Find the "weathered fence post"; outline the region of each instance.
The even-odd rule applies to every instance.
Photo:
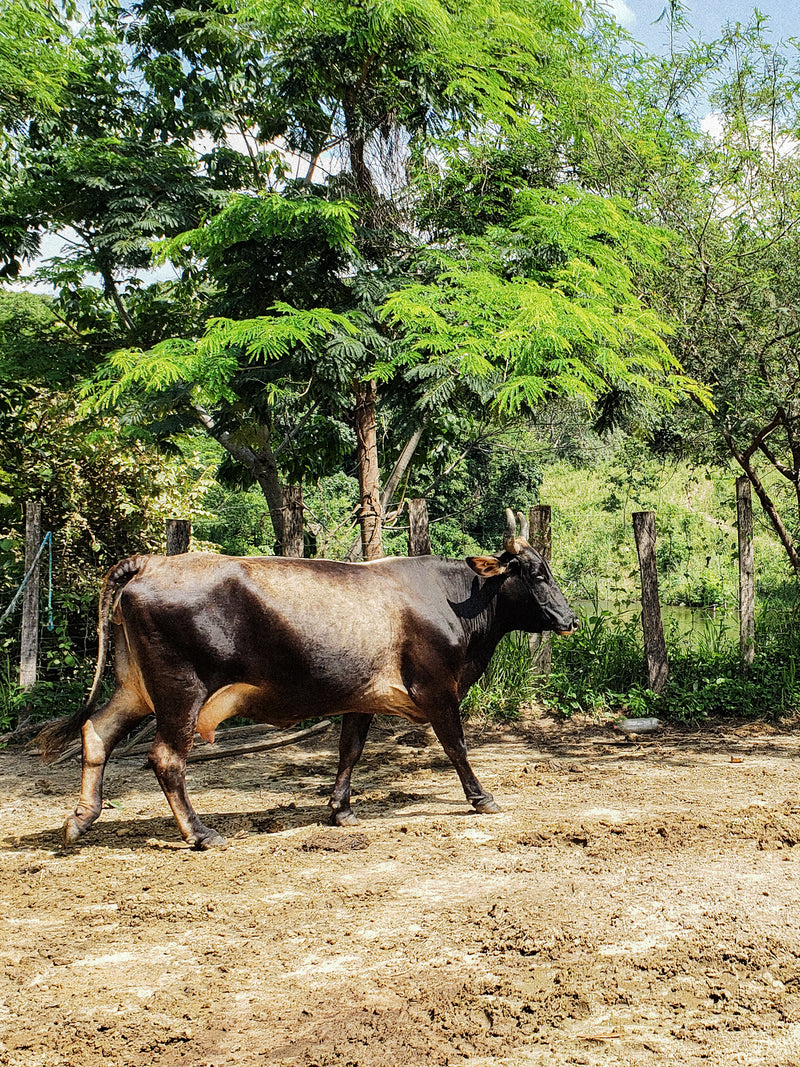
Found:
[[[549,564],[551,559],[552,549],[551,507],[546,505],[538,505],[530,508],[528,518],[529,542]],[[550,633],[531,634],[529,640],[534,673],[543,676],[550,676],[552,661],[552,638]]]
[[[297,557],[302,558],[304,554],[304,510],[302,485],[286,485],[283,490],[283,537],[281,554],[286,557]]]
[[[632,515],[633,525],[639,559],[641,579],[642,620],[646,661],[650,689],[659,693],[666,683],[668,675],[668,661],[659,601],[655,546],[656,536],[654,512],[637,512]]]
[[[23,592],[19,681],[20,688],[28,689],[36,683],[37,673],[39,630],[39,608],[40,568],[37,562],[32,571]],[[42,537],[42,505],[37,502],[27,502],[25,509],[25,553],[24,574],[28,574],[38,553]]]
[[[743,666],[746,672],[752,665],[754,660],[755,620],[754,548],[753,543],[753,519],[751,485],[746,475],[736,479],[739,574],[740,649]]]
[[[414,556],[431,555],[431,546],[428,514],[425,498],[417,498],[408,501],[409,523],[409,541],[408,556]]]
[[[188,553],[191,535],[191,521],[175,518],[166,520],[166,556]]]

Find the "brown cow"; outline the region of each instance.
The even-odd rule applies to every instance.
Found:
[[[459,775],[467,798],[481,814],[499,810],[491,795],[481,786],[468,763],[458,703],[484,671],[501,636],[511,631],[572,633],[578,623],[543,558],[517,532],[510,510],[502,553],[460,561],[437,557],[387,558],[364,564],[271,557],[234,558],[202,553],[169,557],[135,556],[118,563],[106,577],[100,597],[98,666],[85,708],[39,735],[44,758],[52,758],[82,729],[83,771],[80,801],[63,828],[66,843],[75,842],[100,816],[104,767],[114,746],[144,718],[155,713],[157,730],[148,758],[187,842],[197,850],[224,845],[223,837],[199,821],[186,792],[185,765],[196,732],[210,741],[219,722],[237,714],[283,727],[316,717],[343,715],[338,773],[330,800],[334,822],[342,826],[356,821],[350,806],[350,780],[374,713],[389,713],[416,723],[430,723]],[[114,629],[116,690],[108,703],[94,711],[108,648],[110,612]]]

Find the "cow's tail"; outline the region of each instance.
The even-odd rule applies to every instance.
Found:
[[[94,712],[103,677],[109,646],[110,625],[109,618],[113,602],[121,588],[140,571],[147,556],[134,556],[117,563],[106,575],[100,594],[98,610],[98,654],[94,677],[91,688],[84,704],[77,712],[45,727],[36,737],[34,743],[38,744],[42,759],[46,762],[53,761],[80,732],[82,727]]]

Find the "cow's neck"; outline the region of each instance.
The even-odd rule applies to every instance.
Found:
[[[450,603],[459,618],[464,631],[466,643],[465,665],[461,681],[462,697],[470,686],[480,678],[486,669],[501,638],[513,628],[509,625],[502,607],[500,594],[502,586],[501,579],[483,580],[469,572],[464,600],[457,604]]]

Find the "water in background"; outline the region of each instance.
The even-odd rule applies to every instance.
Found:
[[[692,607],[665,605],[661,604],[661,611],[663,626],[667,636],[689,645],[696,639],[701,639],[707,644],[712,637],[715,642],[726,641],[739,643],[739,614],[737,609],[728,607]],[[629,602],[577,600],[571,603],[581,619],[589,619],[599,615],[607,617],[609,621],[618,620],[621,625],[641,617],[641,603]]]

